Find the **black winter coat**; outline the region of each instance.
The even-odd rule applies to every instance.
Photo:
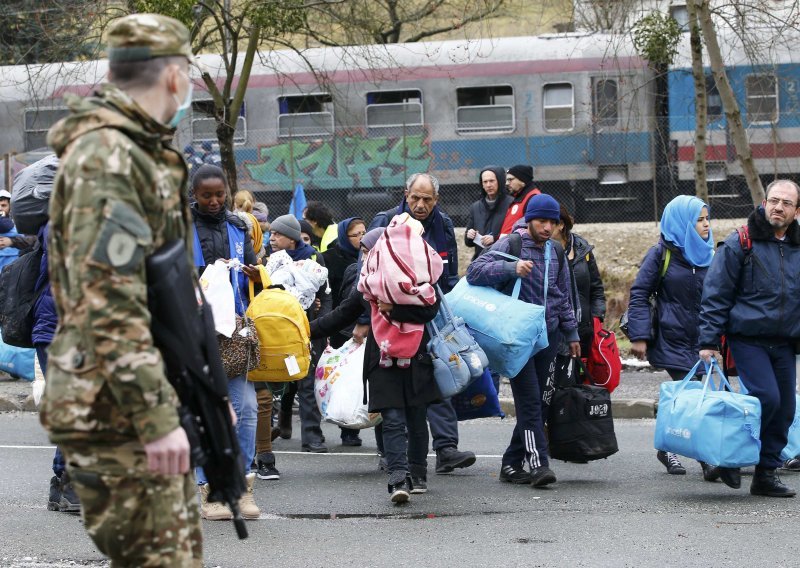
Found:
[[[322,255],[325,265],[328,269],[328,278],[330,287],[332,291],[332,307],[335,309],[341,301],[342,297],[348,294],[342,292],[342,284],[346,269],[351,265],[356,263],[358,258],[357,254],[352,256],[347,254],[339,247],[337,243],[333,243]]]
[[[576,310],[576,316],[583,355],[588,357],[588,350],[591,344],[593,330],[593,318],[605,319],[606,301],[603,284],[595,258],[592,252],[594,247],[579,235],[572,233],[566,250],[567,258],[571,257],[570,264],[573,285],[572,302]]]
[[[741,247],[737,233],[733,233],[720,245],[709,269],[707,283],[703,294],[700,331],[700,345],[704,348],[719,349],[721,334],[751,338],[768,343],[779,343],[800,338],[800,230],[797,222],[789,225],[784,242],[776,239],[761,207],[748,217],[748,231],[753,247],[748,255]]]
[[[222,211],[215,215],[200,212],[195,203],[190,210],[196,227],[203,255],[206,265],[210,265],[220,259],[231,259],[226,221],[244,231],[245,235],[244,248],[244,263],[250,265],[258,263],[256,257],[249,232],[245,223],[241,218],[229,211]]]
[[[697,361],[700,348],[699,335],[701,299],[703,295],[704,282],[708,268],[692,266],[675,246],[662,240],[647,252],[630,292],[629,313],[629,334],[631,341],[648,340],[647,357],[652,366],[689,372]],[[658,291],[656,304],[658,319],[656,339],[650,337],[651,327],[649,297]],[[660,287],[657,291],[659,274],[662,268],[662,247],[668,247],[671,251],[671,257]]]
[[[425,406],[442,398],[434,378],[432,361],[426,347],[429,340],[428,332],[425,331],[417,353],[412,359],[410,367],[406,369],[397,368],[396,363],[390,368],[379,367],[380,352],[371,329],[365,344],[364,377],[368,391],[368,407],[370,412],[376,412],[388,408],[403,408],[409,406]],[[353,325],[369,304],[357,290],[344,298],[337,309],[327,315],[310,322],[312,339],[329,336],[339,330]],[[402,306],[394,305],[391,318],[405,322],[427,323],[436,316],[439,306],[439,301],[432,307]]]

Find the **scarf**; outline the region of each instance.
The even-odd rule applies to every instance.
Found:
[[[709,267],[714,254],[714,245],[713,234],[710,229],[708,238],[704,239],[698,234],[695,228],[701,210],[708,207],[703,201],[694,196],[680,195],[668,203],[664,210],[661,220],[661,232],[664,239],[677,247],[689,263],[697,267]]]
[[[347,259],[349,263],[356,262],[358,257],[359,250],[351,244],[347,234],[348,226],[356,217],[351,217],[338,223],[337,240],[337,245],[343,256]]]
[[[248,300],[248,279],[242,270],[230,270],[230,273],[234,295],[234,303],[237,314],[243,316]],[[229,246],[229,259],[238,259],[241,264],[244,264],[244,249],[245,235],[244,231],[236,227],[231,223],[226,221]],[[193,243],[194,263],[196,267],[205,267],[206,263],[203,254],[195,222],[192,224],[193,236]]]
[[[291,250],[287,249],[285,251],[291,258],[294,262],[295,261],[305,260],[313,257],[317,252],[314,248],[302,241],[298,241],[295,249]]]

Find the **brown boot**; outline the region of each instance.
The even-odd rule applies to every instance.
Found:
[[[219,502],[208,502],[209,487],[208,483],[200,486],[201,506],[201,518],[212,521],[229,520],[233,518],[232,512],[226,504]]]
[[[239,499],[239,505],[242,517],[247,520],[252,520],[259,519],[261,512],[254,499],[253,488],[254,490],[255,473],[250,473],[246,475],[247,487],[247,492]]]

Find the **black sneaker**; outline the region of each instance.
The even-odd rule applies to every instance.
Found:
[[[328,453],[328,449],[324,442],[320,441],[321,442],[314,442],[307,444],[302,444],[301,448],[303,452],[318,453]]]
[[[516,468],[510,464],[502,466],[499,478],[502,481],[514,484],[531,484],[531,474],[522,468]]]
[[[66,472],[61,476],[61,498],[59,504],[59,511],[68,513],[79,514],[81,511],[81,506],[80,501]]]
[[[411,490],[411,494],[423,494],[427,492],[427,482],[425,477],[411,476],[411,483],[412,487]]]
[[[344,436],[341,439],[341,445],[344,446],[354,447],[358,447],[362,446],[362,440],[358,434],[354,434],[350,435]]]
[[[547,466],[542,466],[534,469],[531,472],[531,485],[534,487],[542,487],[556,482],[557,480],[553,471]]]
[[[750,491],[751,495],[774,497],[794,497],[797,493],[782,483],[775,469],[766,469],[757,466],[751,484]]]
[[[662,451],[657,451],[657,458],[666,468],[668,473],[672,475],[685,475],[686,471],[684,467],[680,462],[675,454]]]
[[[455,469],[468,467],[474,464],[476,460],[476,455],[472,452],[464,451],[460,451],[455,447],[446,447],[437,451],[436,466],[435,470],[437,474],[444,474],[452,472]]]
[[[256,475],[259,479],[266,480],[280,480],[280,474],[275,465],[274,455],[271,460],[266,458],[263,462],[261,458],[257,459],[257,466]]]
[[[800,457],[796,457],[786,460],[781,468],[788,471],[800,471]]]
[[[54,475],[50,480],[49,495],[47,507],[47,510],[52,511],[59,511],[61,498],[61,481],[59,477]]]
[[[389,484],[390,501],[395,504],[400,504],[408,502],[412,491],[407,480],[403,481],[393,485]]]

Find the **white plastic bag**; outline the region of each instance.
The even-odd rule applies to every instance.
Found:
[[[364,402],[363,364],[365,349],[364,344],[358,344],[350,340],[337,350],[328,347],[320,358],[315,375],[315,396],[323,418],[328,422],[341,426],[354,429],[360,429],[373,427],[382,421],[378,413],[369,413]]]
[[[234,294],[231,282],[229,268],[224,260],[217,260],[214,264],[207,266],[199,281],[207,302],[211,305],[216,332],[230,338],[235,330],[236,324],[235,318],[236,314],[234,302]]]

